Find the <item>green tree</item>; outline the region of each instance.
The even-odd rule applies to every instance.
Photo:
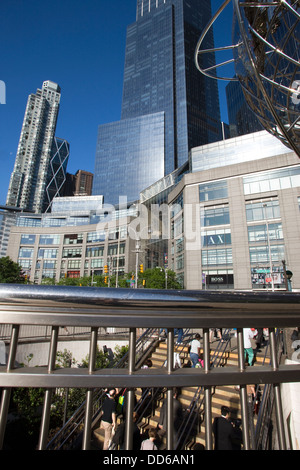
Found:
[[[114,364],[117,364],[122,358],[124,356],[128,353],[129,347],[128,345],[124,346],[115,345],[114,356]]]
[[[108,353],[105,353],[99,349],[97,345],[96,359],[95,364],[96,369],[101,369],[109,367],[110,362]],[[89,363],[89,355],[87,355],[82,361],[82,363],[80,367],[88,367]]]
[[[77,278],[73,278],[65,277],[67,278],[62,278],[58,281],[58,285],[75,286],[86,286],[103,287],[107,287],[107,284],[105,284],[104,279],[104,275],[94,275],[93,277],[91,276],[81,277]]]
[[[25,281],[25,276],[23,272],[22,273],[22,269],[17,263],[13,262],[8,256],[0,258],[0,283],[24,283]]]
[[[147,269],[141,274],[140,272],[139,276],[138,285],[142,285],[144,279],[145,281],[145,288],[154,289],[165,289],[167,285],[167,289],[180,289],[182,288],[180,284],[176,279],[176,273],[172,270],[168,269],[166,272],[163,268],[158,267],[151,269]],[[167,278],[166,276],[167,273]]]

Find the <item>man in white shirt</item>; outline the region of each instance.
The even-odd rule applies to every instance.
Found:
[[[200,336],[198,333],[194,336],[196,337],[191,341],[190,346],[191,346],[190,353],[190,357],[192,364],[193,369],[197,363],[198,365],[200,350],[201,345],[200,342]]]
[[[243,329],[244,349],[244,354],[245,360],[248,354],[248,361],[250,367],[253,363],[254,356],[254,352],[252,347],[251,340],[252,339],[257,335],[257,330],[253,328],[245,328]]]

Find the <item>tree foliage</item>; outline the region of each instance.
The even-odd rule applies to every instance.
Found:
[[[100,275],[89,276],[77,278],[61,278],[57,285],[77,286],[109,287],[131,288],[134,284],[135,272],[132,272],[119,275],[117,279],[115,274],[110,276]],[[180,289],[182,288],[176,277],[176,273],[170,269],[165,270],[165,269],[157,267],[152,269],[147,269],[142,273],[138,273],[138,288],[161,289]],[[42,282],[44,284],[55,284],[54,279],[45,278]],[[109,282],[105,284],[105,277],[109,277]]]
[[[8,257],[4,257],[0,258],[0,283],[24,283],[25,281],[25,277],[21,267],[16,263],[14,262],[7,256]]]
[[[154,289],[181,289],[181,285],[176,279],[176,274],[173,270],[169,269],[166,270],[158,267],[153,269],[146,269],[143,274],[139,274],[139,284],[141,284],[143,279],[145,282],[145,288]]]
[[[26,448],[26,446],[34,446],[39,432],[41,417],[45,394],[45,390],[41,388],[25,388],[19,387],[12,390],[12,401],[14,408],[14,414],[17,419],[10,426],[9,440],[14,442],[19,431],[21,436],[27,435],[26,441],[21,444],[21,448]],[[65,414],[68,420],[73,414],[86,399],[86,389],[82,388],[57,388],[52,395],[52,401],[50,417],[50,435],[55,435],[56,431],[63,425],[62,419]],[[71,352],[65,348],[64,351],[58,351],[56,357],[56,369],[74,366],[83,367],[88,367],[89,361],[88,355],[78,365]],[[97,348],[96,363],[95,368],[106,368],[111,366],[111,361],[108,353],[105,353]],[[114,353],[114,363],[118,362],[128,350],[128,346],[122,346],[116,345]],[[33,354],[29,354],[26,359],[26,364],[22,362],[21,366],[28,366],[33,357]]]

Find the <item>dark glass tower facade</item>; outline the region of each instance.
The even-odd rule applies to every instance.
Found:
[[[137,0],[136,22],[128,26],[127,33],[121,121],[109,125],[99,126],[94,179],[93,194],[103,194],[105,203],[118,203],[119,195],[126,196],[129,201],[139,198],[139,192],[149,185],[178,168],[188,160],[188,153],[191,148],[208,143],[221,140],[220,115],[217,82],[200,75],[194,64],[194,52],[202,30],[211,17],[211,5],[209,0]],[[214,63],[214,54],[205,57],[207,67]],[[212,35],[207,38],[207,47],[213,47],[213,39]],[[138,118],[139,125],[134,128],[132,124]],[[129,167],[136,170],[128,175]],[[125,139],[126,127],[130,133]],[[147,144],[142,142],[147,134]]]
[[[226,87],[226,94],[228,114],[229,123],[230,131],[230,137],[240,136],[263,130],[264,129],[262,125],[254,113],[248,105],[242,90],[241,84],[237,81],[230,81]]]

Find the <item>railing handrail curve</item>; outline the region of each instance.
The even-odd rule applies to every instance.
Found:
[[[183,327],[180,323],[184,320],[184,327],[190,328],[223,327],[221,328],[254,327],[291,327],[300,324],[300,293],[282,292],[267,292],[263,293],[249,292],[190,291],[133,289],[99,288],[68,286],[13,285],[3,284],[0,287],[0,323],[44,324],[60,326],[70,325],[75,326],[136,327],[163,327],[170,328]]]
[[[167,387],[168,409],[171,410],[172,387],[189,386],[205,387],[205,405],[207,449],[211,448],[210,392],[212,387],[220,385],[240,385],[241,404],[244,427],[244,449],[249,450],[246,398],[246,384],[269,383],[274,386],[276,413],[278,424],[280,449],[286,449],[279,384],[286,382],[300,382],[300,364],[278,364],[275,348],[275,328],[295,327],[300,324],[300,293],[282,292],[219,292],[103,288],[59,286],[10,285],[2,284],[0,288],[0,324],[13,324],[7,366],[0,366],[0,386],[4,387],[0,409],[0,447],[2,446],[10,398],[11,387],[43,387],[46,391],[40,435],[39,449],[45,449],[51,402],[51,389],[58,387],[88,388],[84,431],[83,448],[87,449],[91,431],[92,405],[91,395],[93,389],[104,387],[128,387],[132,405],[132,390],[136,387]],[[209,357],[209,328],[237,328],[238,366],[210,369],[208,360],[203,370],[190,368],[173,370],[174,328],[203,328],[204,359]],[[60,326],[84,326],[91,328],[89,368],[85,369],[66,368],[55,370],[55,356],[58,340],[58,331]],[[97,333],[100,326],[129,328],[129,350],[128,369],[96,369],[94,361],[97,343]],[[49,362],[47,367],[15,367],[20,328],[23,324],[48,325],[52,327],[49,352]],[[136,345],[136,328],[167,328],[167,368],[155,369],[135,369]],[[245,368],[244,363],[243,332],[244,327],[269,328],[272,365]],[[172,431],[170,427],[167,434],[167,448],[172,450]],[[126,435],[126,448],[130,448],[130,427]],[[134,409],[130,404],[128,414]],[[128,427],[131,419],[126,419]]]

